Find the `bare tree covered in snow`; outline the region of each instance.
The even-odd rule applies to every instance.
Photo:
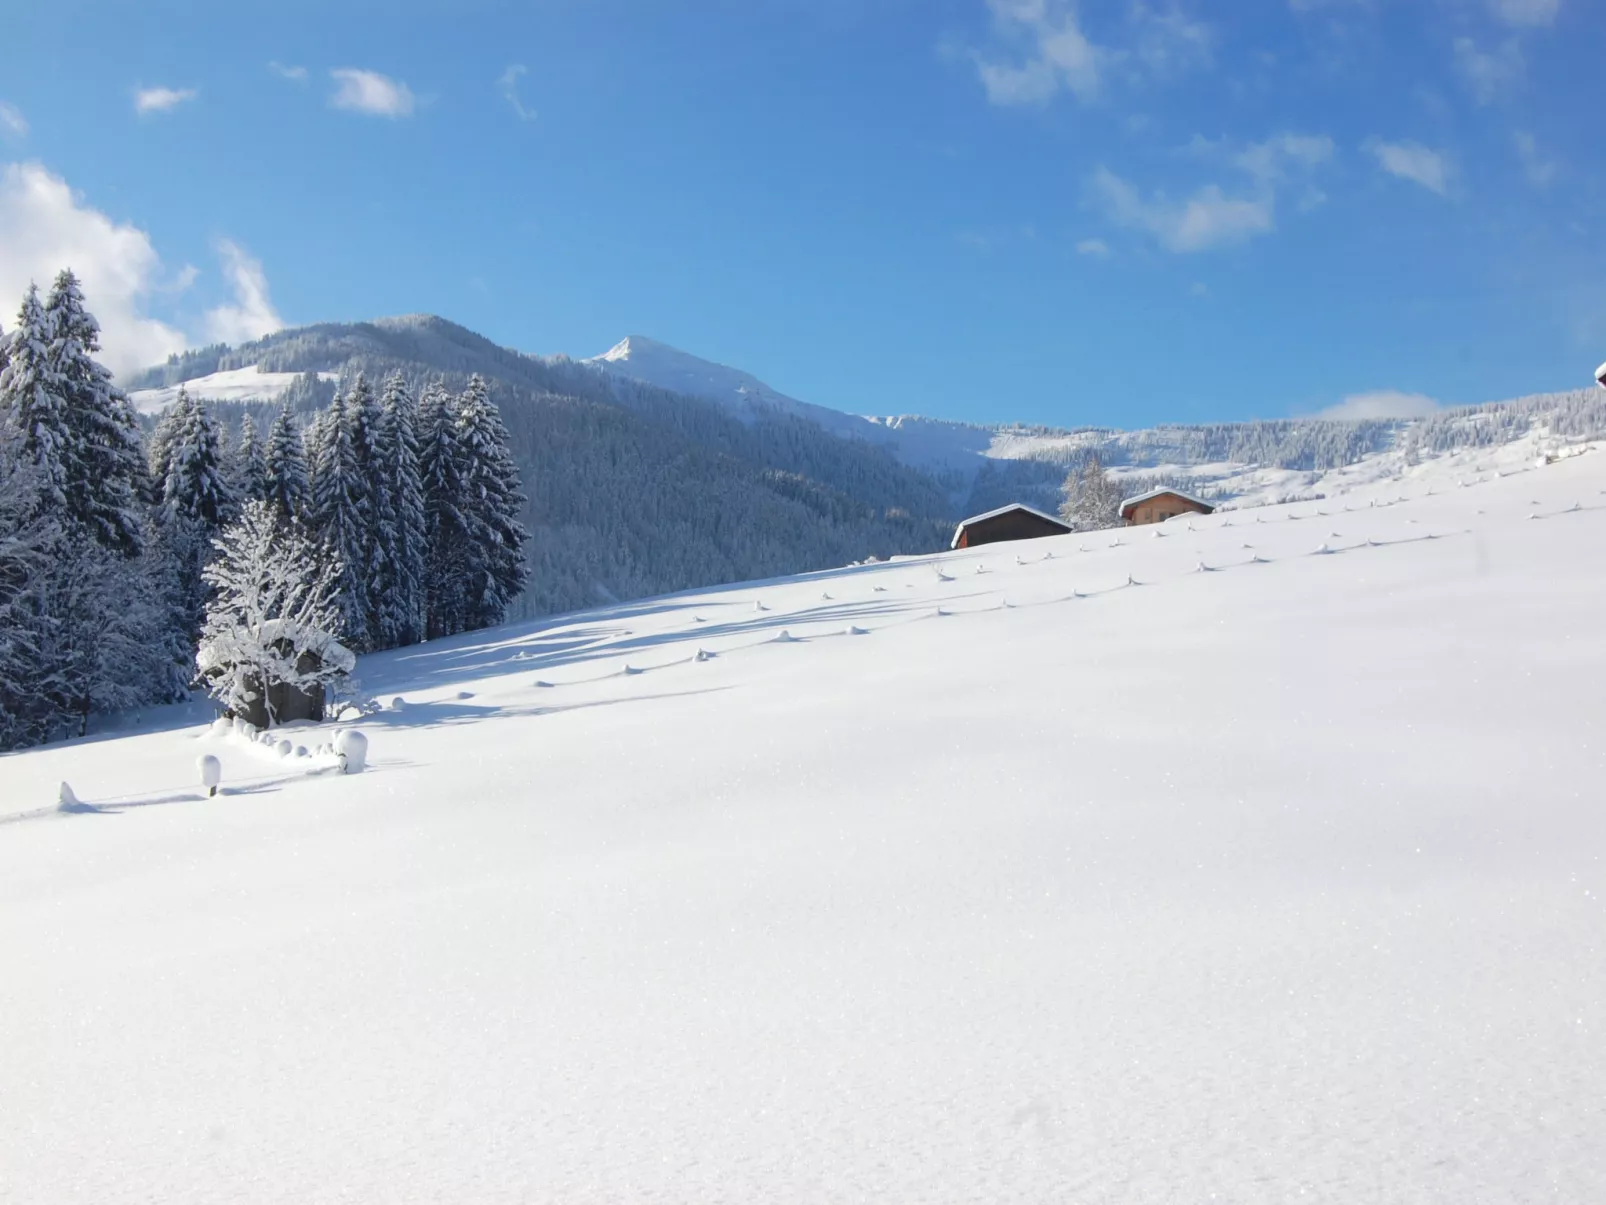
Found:
[[[218,556],[203,572],[215,595],[208,607],[196,663],[208,691],[227,707],[244,712],[260,699],[267,701],[271,723],[273,687],[282,684],[303,690],[338,691],[354,669],[354,657],[334,636],[340,625],[339,589],[342,567],[337,557],[311,541],[296,521],[283,519],[270,504],[252,500],[214,542]]]
[[[1102,529],[1120,525],[1121,488],[1107,474],[1097,453],[1088,456],[1081,468],[1069,474],[1064,483],[1065,501],[1060,515],[1074,530],[1082,531]]]

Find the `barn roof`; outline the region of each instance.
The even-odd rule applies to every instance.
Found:
[[[1061,520],[1021,503],[1012,503],[965,519],[958,524],[950,548],[957,548],[960,536],[965,529],[983,521],[1016,511],[1024,512],[1032,515],[1062,529],[1069,534],[1073,529]]]
[[[1118,511],[1124,516],[1128,509],[1141,503],[1165,495],[1172,495],[1213,511],[1216,508],[1214,504],[1180,489],[1172,487],[1160,487],[1122,501]]]

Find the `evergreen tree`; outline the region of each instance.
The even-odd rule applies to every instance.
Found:
[[[147,501],[152,507],[160,508],[164,498],[166,481],[172,460],[172,450],[181,430],[190,419],[191,401],[182,385],[176,399],[162,411],[146,444],[146,489]]]
[[[457,402],[438,381],[427,386],[419,406],[420,466],[424,494],[426,555],[425,560],[426,634],[431,639],[463,631],[467,622],[466,591],[470,537],[463,508],[465,496],[464,455],[458,440]]]
[[[50,513],[39,506],[41,469],[26,450],[21,430],[14,424],[15,412],[0,412],[0,750],[16,748],[49,738],[53,718],[43,686],[48,676],[46,639],[50,620],[44,609],[44,590],[52,568],[51,555],[58,542],[59,528]]]
[[[265,453],[256,431],[255,424],[249,413],[242,418],[240,439],[234,454],[234,492],[240,503],[250,500],[262,500],[266,499],[267,469]]]
[[[342,565],[338,580],[338,636],[349,647],[360,652],[370,647],[367,626],[368,592],[363,570],[367,562],[366,548],[370,530],[369,485],[360,466],[353,435],[362,429],[362,420],[351,418],[349,395],[337,395],[319,427],[320,439],[314,460],[311,527]]]
[[[137,419],[127,397],[113,385],[110,372],[92,358],[99,349],[99,325],[85,307],[80,285],[71,270],[63,270],[57,277],[43,310],[50,338],[49,363],[61,393],[70,441],[69,454],[64,458],[68,517],[87,529],[100,544],[131,556],[141,548],[141,518],[137,506],[144,470]]]
[[[70,461],[72,440],[61,383],[51,353],[51,327],[39,300],[36,287],[30,285],[19,311],[17,325],[6,341],[9,362],[0,376],[0,410],[18,439],[17,453],[34,467],[26,477],[41,509],[54,513],[66,513],[68,490],[73,477]]]
[[[286,407],[281,410],[270,429],[264,461],[264,473],[261,497],[273,505],[284,519],[299,518],[305,513],[309,498],[308,472],[303,446],[303,440]]]
[[[482,377],[473,375],[456,408],[456,444],[462,456],[461,509],[470,541],[464,628],[473,629],[499,624],[524,588],[527,573],[523,550],[528,535],[518,518],[526,499],[521,490],[518,470],[509,446],[509,436]]]
[[[375,493],[374,571],[370,581],[372,612],[370,621],[377,648],[411,645],[423,638],[425,630],[425,507],[415,423],[415,403],[403,377],[395,373],[387,380],[382,400],[376,441],[377,459],[375,480],[384,486]]]
[[[200,399],[190,399],[182,388],[175,407],[180,413],[167,453],[163,487],[163,513],[168,518],[182,517],[198,522],[210,537],[227,522],[234,507],[234,494],[229,482],[219,431],[208,407]]]

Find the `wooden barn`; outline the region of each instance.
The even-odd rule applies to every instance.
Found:
[[[1123,501],[1120,507],[1120,516],[1123,521],[1136,525],[1155,523],[1184,514],[1191,513],[1209,515],[1216,508],[1211,504],[1177,489],[1159,488]]]
[[[968,548],[996,542],[1021,540],[1067,534],[1073,529],[1059,520],[1025,505],[1016,503],[968,518],[960,523],[956,529],[951,545],[953,549]]]

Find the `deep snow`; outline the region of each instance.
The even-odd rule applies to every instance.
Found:
[[[345,778],[316,756],[304,768],[193,723],[0,758],[0,1201],[549,1201],[1582,1202],[1606,1200],[1606,737],[1606,451],[1535,468],[1522,449],[1442,460],[1324,501],[945,554],[629,604],[362,660],[365,687],[404,706],[367,719],[368,770]],[[222,759],[224,793],[206,800],[194,767],[204,752]],[[62,779],[82,802],[57,811]]]

